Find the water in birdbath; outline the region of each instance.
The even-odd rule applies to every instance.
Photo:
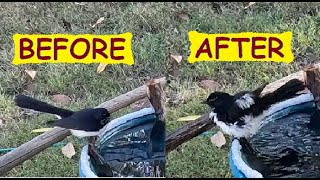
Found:
[[[96,155],[100,161],[100,162],[92,160],[91,163],[98,176],[117,177],[165,177],[165,123],[159,120],[157,116],[153,114],[148,114],[132,119],[128,118],[119,120],[117,123],[111,124],[99,138],[96,145],[93,147],[96,151]]]
[[[242,150],[241,150],[243,158],[251,168],[260,172],[265,177],[297,177],[301,178],[314,177],[320,177],[320,133],[310,129],[310,115],[314,112],[315,107],[313,102],[309,102],[293,106],[282,112],[274,115],[270,117],[257,134],[247,140],[241,142],[242,146]]]

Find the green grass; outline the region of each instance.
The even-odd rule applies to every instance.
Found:
[[[42,114],[38,116],[24,117],[12,101],[14,96],[19,93],[24,93],[51,102],[50,95],[57,93],[65,94],[72,98],[72,102],[65,108],[76,109],[95,106],[106,100],[126,92],[144,83],[146,79],[167,75],[167,67],[170,54],[179,54],[184,57],[180,69],[180,75],[176,80],[172,80],[167,90],[168,98],[173,98],[176,93],[184,99],[183,103],[176,105],[167,105],[167,131],[170,132],[185,123],[176,122],[177,118],[183,116],[201,114],[209,109],[198,102],[207,96],[209,92],[202,90],[197,84],[200,79],[213,79],[221,84],[220,91],[235,92],[241,90],[255,88],[261,83],[273,81],[295,71],[305,64],[316,62],[320,52],[319,26],[320,22],[320,3],[257,3],[248,9],[242,10],[247,3],[180,3],[134,3],[116,2],[88,3],[82,6],[71,3],[46,3],[0,3],[0,12],[0,117],[8,119],[8,125],[0,131],[0,148],[16,147],[36,136],[30,130],[43,126],[45,121],[50,120],[52,116]],[[40,33],[44,34],[55,33],[62,33],[81,34],[85,33],[100,34],[123,33],[128,32],[133,32],[133,50],[135,62],[135,66],[117,65],[111,65],[101,74],[96,73],[97,64],[86,65],[80,64],[55,64],[27,65],[15,66],[11,64],[13,57],[13,43],[12,36],[16,33]],[[286,31],[293,31],[293,51],[295,55],[295,61],[289,65],[281,63],[226,63],[210,62],[190,64],[187,61],[189,50],[188,32],[192,30],[208,33],[218,33],[243,32],[248,31],[278,33]],[[167,168],[167,177],[230,177],[227,159],[228,145],[222,149],[218,149],[211,144],[209,138],[200,136],[182,145],[179,152],[174,151],[168,155]],[[77,155],[71,160],[63,156],[59,148],[51,148],[43,152],[10,171],[6,176],[78,176],[78,169],[77,162],[81,146],[76,139],[69,137],[66,142],[70,141],[76,144]],[[35,88],[32,93],[23,91],[22,86],[25,81],[24,69],[32,69],[38,71],[34,83]],[[71,32],[63,28],[62,17],[73,26]],[[186,21],[179,18],[177,14],[182,11],[188,13],[190,19]],[[102,16],[106,19],[99,25],[92,30],[91,26]]]

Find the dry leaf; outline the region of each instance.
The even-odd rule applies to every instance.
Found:
[[[71,100],[71,98],[65,95],[57,94],[52,96],[52,100],[56,103],[64,105],[68,104]]]
[[[178,12],[178,16],[182,19],[186,21],[189,20],[189,15],[188,14],[184,12],[180,12],[179,14]]]
[[[63,154],[70,159],[76,154],[73,144],[70,142],[68,144],[61,148]]]
[[[33,80],[34,79],[37,72],[32,70],[25,70],[26,74]]]
[[[171,76],[175,78],[179,77],[180,72],[179,71],[180,61],[182,60],[182,56],[179,57],[179,55],[170,55],[169,65],[168,68],[168,72]]]
[[[200,115],[195,115],[193,116],[182,117],[180,118],[176,121],[193,121],[201,117]]]
[[[243,8],[246,9],[255,4],[255,2],[249,2],[249,4],[245,7]]]
[[[199,84],[199,86],[206,90],[212,91],[216,91],[220,86],[221,85],[217,82],[212,80],[202,80]]]
[[[211,137],[210,139],[212,143],[213,144],[219,148],[220,148],[224,145],[226,144],[226,140],[222,132],[220,131],[217,132],[217,133],[212,136]]]
[[[105,69],[107,65],[108,64],[100,63],[97,69],[97,73],[102,73]]]
[[[147,108],[152,106],[149,100],[147,99],[149,98],[146,98],[142,99],[138,101],[137,101],[134,103],[130,105],[130,107],[133,111],[137,111],[143,109],[143,108]]]
[[[102,17],[98,19],[94,25],[92,25],[92,29],[93,28],[99,24],[104,20],[104,17]]]
[[[181,60],[182,60],[182,56],[178,55],[170,55],[176,62],[180,64]]]

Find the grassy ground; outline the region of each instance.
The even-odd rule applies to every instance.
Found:
[[[203,79],[211,79],[221,84],[220,90],[231,92],[257,87],[261,83],[275,80],[297,70],[303,65],[317,61],[320,51],[319,27],[320,23],[320,3],[257,3],[244,11],[243,7],[248,3],[115,3],[88,3],[84,5],[70,3],[0,3],[0,10],[0,117],[8,120],[7,126],[0,131],[0,148],[16,147],[36,136],[31,130],[43,126],[45,121],[50,120],[52,116],[42,114],[37,116],[25,117],[13,103],[13,97],[20,92],[51,102],[50,97],[53,94],[59,93],[71,96],[72,102],[64,107],[75,109],[95,106],[105,100],[123,93],[141,85],[145,80],[167,74],[168,61],[170,54],[179,54],[184,57],[180,68],[180,76],[171,82],[167,90],[169,101],[175,100],[178,96],[183,102],[176,104],[168,103],[167,124],[168,133],[185,123],[175,121],[180,116],[202,114],[208,108],[198,103],[210,93],[198,87],[198,82]],[[133,33],[134,66],[118,65],[108,66],[106,71],[101,74],[96,73],[97,65],[70,65],[66,64],[52,65],[31,65],[13,66],[11,62],[13,57],[13,45],[12,36],[16,33],[70,33],[75,34],[88,33],[99,34],[122,33],[129,31]],[[242,32],[246,31],[279,33],[286,31],[294,31],[293,50],[296,58],[293,64],[265,63],[221,63],[213,62],[190,64],[186,61],[189,51],[188,31],[195,30],[200,32],[215,33]],[[187,143],[183,144],[179,151],[175,151],[169,154],[167,165],[167,177],[230,177],[227,159],[228,146],[218,149],[211,144],[209,138],[200,136]],[[59,148],[50,148],[12,170],[7,176],[78,176],[78,169],[77,164],[79,153],[71,160],[63,156]],[[23,70],[32,69],[37,71],[33,92],[22,91],[25,78]],[[81,146],[76,139],[69,137],[66,142],[70,141],[74,143],[78,153]],[[91,26],[101,17],[105,17],[104,21],[92,30]],[[71,29],[64,29],[62,18],[71,24]],[[181,12],[187,13],[189,17],[188,21],[178,17]]]

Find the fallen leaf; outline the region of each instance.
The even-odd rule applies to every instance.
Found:
[[[97,73],[102,73],[105,69],[107,65],[108,64],[100,63],[97,69]]]
[[[220,131],[217,132],[217,133],[210,137],[210,139],[212,143],[213,144],[219,148],[220,148],[224,145],[226,144],[226,140],[222,132]]]
[[[130,107],[133,111],[137,111],[143,109],[143,108],[147,108],[152,106],[149,100],[147,99],[149,98],[146,98],[142,99],[138,101],[137,101],[134,103],[130,105]]]
[[[70,159],[76,154],[73,144],[70,142],[68,144],[61,148],[63,154]]]
[[[34,133],[41,133],[49,131],[53,129],[54,128],[42,128],[38,129],[35,129],[30,132]]]
[[[183,12],[179,12],[178,15],[180,18],[186,21],[189,20],[189,15],[187,13]]]
[[[243,8],[246,9],[255,4],[255,2],[249,2],[249,4],[245,7]]]
[[[218,82],[211,80],[202,80],[201,82],[200,80],[199,86],[206,90],[215,91],[220,87],[220,84]]]
[[[104,17],[102,17],[98,19],[94,25],[92,25],[92,29],[93,28],[99,24],[104,20]]]
[[[52,100],[56,103],[63,105],[64,105],[68,104],[71,100],[71,98],[65,95],[59,94],[54,95],[52,96]]]
[[[33,70],[25,70],[26,74],[31,78],[32,81],[35,77],[37,72]]]
[[[170,55],[176,62],[180,64],[181,60],[182,60],[182,56],[180,55]]]
[[[180,61],[182,60],[182,56],[179,57],[179,55],[170,55],[169,65],[168,68],[168,72],[171,76],[175,78],[179,77],[180,72],[179,71]]]
[[[201,117],[200,115],[195,115],[193,116],[182,117],[180,118],[176,121],[193,121]]]

